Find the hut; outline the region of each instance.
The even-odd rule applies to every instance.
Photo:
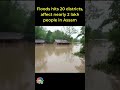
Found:
[[[44,44],[45,42],[45,40],[36,39],[35,42],[35,44]]]
[[[20,33],[12,32],[0,32],[0,41],[5,42],[10,42],[22,40],[24,37],[25,36]]]
[[[54,43],[57,44],[67,44],[67,45],[71,43],[66,40],[55,39]]]

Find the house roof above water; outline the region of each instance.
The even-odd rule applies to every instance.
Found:
[[[58,43],[70,43],[66,40],[55,39],[55,42]]]
[[[0,40],[8,40],[21,39],[25,36],[20,33],[10,32],[0,32]]]
[[[36,38],[35,43],[45,43],[45,40],[37,39]]]

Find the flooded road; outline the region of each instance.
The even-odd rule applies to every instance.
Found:
[[[53,72],[60,73],[73,73],[71,72],[76,73],[84,73],[85,71],[85,60],[82,59],[84,58],[79,58],[79,57],[72,54],[78,51],[79,51],[80,47],[80,45],[79,44],[75,45],[56,45],[50,44],[46,44],[44,45],[36,45],[35,48],[35,72],[38,73],[55,73]]]
[[[107,59],[108,53],[111,49],[112,50],[114,49],[110,47],[112,43],[107,41],[91,41],[88,45],[88,49],[86,53],[86,82],[85,80],[86,84],[86,90],[120,90],[120,82],[117,82],[119,81],[114,78],[116,77],[105,73],[101,71],[95,70],[90,67],[91,66],[101,61],[105,61]]]

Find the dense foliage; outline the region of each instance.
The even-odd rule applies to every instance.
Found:
[[[81,36],[80,42],[82,46],[79,51],[80,52],[73,53],[76,55],[80,57],[84,57],[85,55],[85,27],[84,25],[81,29],[80,35],[79,33],[77,37],[77,38]]]
[[[109,63],[111,62],[111,64],[115,64],[116,62],[116,64],[120,63],[120,11],[119,13],[120,7],[120,1],[113,1],[113,2],[109,9],[111,10],[110,14],[109,15],[109,19],[106,19],[101,26],[102,27],[106,25],[107,24],[111,23],[112,22],[117,22],[115,23],[114,23],[112,28],[109,32],[109,40],[112,41],[113,45],[115,49],[113,53],[112,51],[112,55],[111,53],[108,59]]]
[[[95,67],[101,70],[103,70],[109,73],[115,73],[113,74],[118,73],[120,73],[120,69],[119,71],[120,67],[120,11],[119,13],[120,9],[120,1],[114,0],[109,9],[110,11],[111,9],[110,15],[109,13],[109,18],[105,20],[99,28],[103,29],[102,28],[102,27],[113,22],[115,22],[113,25],[112,29],[110,29],[109,34],[109,39],[112,43],[114,48],[114,51],[110,52],[109,53],[107,61],[105,62],[97,63],[99,64],[95,65]]]
[[[55,30],[54,32],[49,31],[51,30],[46,30],[44,27],[40,26],[36,26],[35,29],[35,39],[39,39],[44,40],[48,43],[53,43],[55,39],[66,40],[72,43],[74,41],[78,41],[75,39],[72,38],[74,37],[70,37],[72,36],[65,33],[64,32],[59,30]]]
[[[6,1],[0,1],[0,14],[1,12],[0,17],[1,22],[0,23],[0,31],[7,32],[5,31],[10,32],[23,32],[25,28],[25,24],[27,21],[27,12],[22,8],[21,7],[18,2]]]
[[[11,0],[7,1],[0,1],[0,14],[1,12],[0,17],[0,32],[15,32],[20,33],[24,35],[25,39],[34,40],[34,30],[35,18],[34,20],[35,16],[35,12],[33,11],[28,11],[26,7],[25,9],[24,5],[21,5],[19,1],[14,1]]]

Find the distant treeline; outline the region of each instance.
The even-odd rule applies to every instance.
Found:
[[[44,40],[48,43],[52,43],[56,40],[54,39],[66,40],[70,42],[71,43],[75,41],[75,42],[78,41],[76,38],[74,38],[67,34],[62,31],[58,30],[57,30],[53,32],[49,30],[48,32],[45,28],[44,28],[41,26],[36,26],[35,29],[35,39],[39,39]]]
[[[24,5],[21,5],[19,1],[14,1],[10,0],[8,1],[0,1],[0,32],[15,32],[24,34],[25,38],[31,38],[29,39],[33,38],[34,40],[34,20],[35,22],[34,17],[35,12],[33,11],[28,11],[26,7],[25,9]]]

